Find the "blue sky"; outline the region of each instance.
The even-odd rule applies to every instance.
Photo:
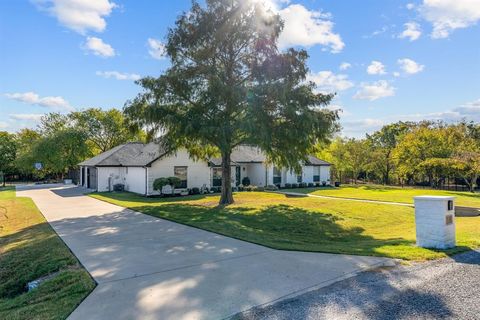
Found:
[[[307,49],[309,53],[310,80],[315,81],[322,92],[338,92],[331,108],[341,108],[342,135],[360,137],[390,122],[401,120],[443,119],[449,122],[462,119],[480,121],[480,0],[420,0],[416,1],[352,0],[249,0],[263,2],[285,20],[285,31],[280,40],[281,47],[294,46]],[[167,31],[181,12],[190,9],[190,0],[162,1],[130,0],[1,0],[0,5],[0,130],[14,131],[24,127],[35,127],[41,114],[54,111],[63,112],[91,107],[122,108],[126,100],[133,98],[141,90],[134,82],[139,76],[158,75],[168,66],[168,60],[163,57],[161,49]]]

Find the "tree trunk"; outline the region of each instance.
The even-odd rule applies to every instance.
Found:
[[[231,153],[230,152],[224,153],[222,151],[222,177],[221,196],[219,204],[222,205],[226,205],[234,203],[231,184],[231,161],[230,157]]]

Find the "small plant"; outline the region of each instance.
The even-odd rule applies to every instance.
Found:
[[[216,186],[212,187],[211,186],[210,191],[212,193],[220,193],[221,191],[221,187],[214,187]]]
[[[290,183],[285,183],[285,188],[288,189],[292,188],[292,184]]]
[[[113,186],[113,190],[117,192],[121,192],[124,191],[125,187],[124,184],[116,184]]]
[[[259,186],[254,186],[254,190],[252,191],[260,191],[258,192],[262,191],[261,192],[265,191],[265,187]]]
[[[196,195],[200,194],[200,189],[197,187],[192,187],[194,188],[190,189],[190,191],[192,195]]]
[[[250,180],[248,177],[244,177],[242,180],[242,185],[245,186],[250,186],[251,181]]]
[[[298,184],[296,183],[292,183],[291,186],[291,188],[298,188]]]
[[[308,187],[311,188],[315,186],[315,184],[313,183],[308,183]]]
[[[237,188],[238,188],[238,191],[242,192],[240,191],[244,191],[245,186],[244,188],[243,184],[240,184]]]
[[[327,185],[327,182],[326,181],[322,181],[322,186],[326,187],[325,186]]]
[[[163,187],[169,185],[169,182],[167,178],[162,177],[160,178],[155,179],[153,185],[153,189],[160,192],[161,195],[162,193]]]
[[[315,182],[315,187],[320,187],[321,185],[321,184],[317,182],[316,184]]]

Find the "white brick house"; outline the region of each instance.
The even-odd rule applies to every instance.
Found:
[[[221,159],[213,158],[208,161],[196,161],[191,158],[186,150],[182,149],[173,154],[168,154],[155,143],[126,143],[80,163],[80,185],[100,192],[111,191],[114,184],[123,184],[128,191],[148,196],[158,194],[153,189],[153,183],[156,178],[175,176],[180,178],[183,182],[183,188],[221,186]],[[231,154],[232,168],[232,185],[237,186],[242,183],[243,178],[248,177],[251,184],[256,186],[279,185],[283,187],[286,183],[323,183],[330,184],[330,164],[313,156],[308,156],[307,161],[303,164],[301,175],[290,170],[274,167],[266,162],[266,156],[257,147],[249,146],[239,146]]]

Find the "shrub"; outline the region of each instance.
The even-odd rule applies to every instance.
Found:
[[[292,183],[291,186],[291,188],[298,188],[298,184],[296,183]]]
[[[290,183],[285,183],[285,188],[288,189],[292,188],[292,184]]]
[[[249,178],[248,177],[244,177],[242,180],[242,185],[245,186],[249,186],[250,184],[251,183]]]
[[[265,187],[257,186],[259,187],[254,187],[254,190],[251,191],[263,191],[261,192],[265,191]]]
[[[308,183],[308,187],[311,188],[315,186],[315,184],[313,183]]]
[[[153,189],[162,193],[162,190],[164,186],[169,185],[169,181],[167,178],[161,177],[163,178],[159,178],[155,179],[153,185]]]
[[[327,184],[327,182],[326,181],[322,181],[322,186],[326,186]]]
[[[124,191],[125,188],[124,184],[116,184],[113,186],[113,190],[119,192]]]
[[[241,192],[242,190],[243,192],[245,187],[241,184],[236,188],[238,188],[238,192],[239,190]]]
[[[212,193],[220,193],[221,191],[221,187],[219,187],[213,186],[215,187],[211,187],[210,190]]]
[[[196,195],[200,194],[200,189],[198,187],[194,187],[190,190],[192,195]]]
[[[176,188],[180,187],[182,183],[181,179],[180,179],[177,177],[170,177],[168,178],[167,178],[169,183],[168,184],[173,187],[171,188]]]
[[[317,182],[315,185],[315,187],[320,187],[320,183]]]
[[[265,190],[271,191],[275,191],[279,189],[276,185],[267,185],[269,186],[265,187]]]

